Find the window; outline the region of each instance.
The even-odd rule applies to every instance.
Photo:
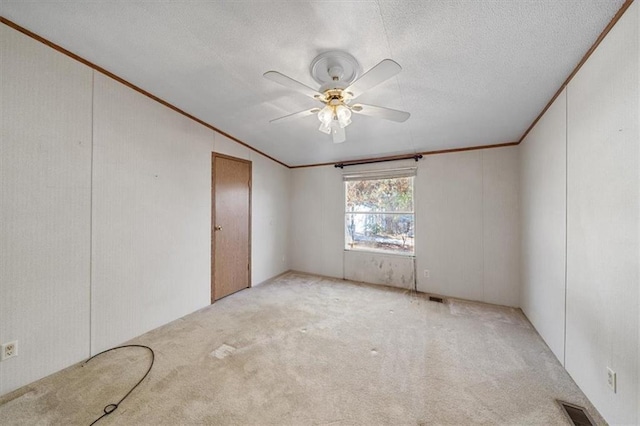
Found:
[[[409,168],[377,172],[344,174],[346,200],[345,205],[345,249],[384,252],[409,255],[414,255],[414,204],[413,200],[415,168]]]

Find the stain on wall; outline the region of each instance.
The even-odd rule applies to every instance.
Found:
[[[409,289],[415,289],[415,258],[412,256],[390,255],[379,253],[352,251],[344,251],[344,278],[350,280],[375,284],[380,284],[395,287]]]

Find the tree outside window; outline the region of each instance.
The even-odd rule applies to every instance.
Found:
[[[414,255],[414,228],[413,177],[400,177],[396,178],[352,180],[345,181],[346,206],[345,211],[345,249],[350,250],[380,251],[401,254]]]

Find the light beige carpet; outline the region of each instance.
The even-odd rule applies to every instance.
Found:
[[[209,307],[134,339],[131,343],[150,345],[156,352],[156,363],[148,378],[127,398],[116,412],[100,421],[99,425],[145,424],[313,425],[532,424],[568,424],[554,400],[558,398],[587,407],[597,422],[604,423],[519,310],[454,300],[444,305],[429,301],[423,294],[290,272],[266,284],[234,294]],[[0,424],[88,424],[102,414],[103,406],[118,401],[145,372],[150,358],[145,349],[126,349],[106,354],[84,366],[76,365],[0,398]]]

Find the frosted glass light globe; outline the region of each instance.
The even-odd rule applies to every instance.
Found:
[[[343,128],[347,126],[352,122],[351,119],[351,115],[352,113],[350,109],[343,105],[340,105],[336,107],[336,116],[338,121],[341,128]]]
[[[325,107],[321,109],[318,113],[318,118],[323,124],[328,126],[331,121],[333,118],[333,110],[330,106],[326,105]]]

